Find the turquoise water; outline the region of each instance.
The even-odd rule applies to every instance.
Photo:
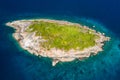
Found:
[[[104,80],[102,79],[107,80],[107,79],[112,80],[116,77],[118,69],[119,69],[120,65],[119,66],[120,58],[120,49],[118,48],[118,44],[120,44],[119,38],[116,37],[115,34],[114,34],[102,24],[94,20],[90,19],[80,18],[78,16],[76,20],[76,17],[62,16],[49,16],[47,17],[33,17],[25,18],[26,19],[47,18],[52,19],[67,20],[72,22],[76,22],[81,24],[89,26],[89,27],[101,32],[104,32],[106,35],[107,36],[111,37],[110,41],[105,43],[104,50],[97,55],[96,56],[92,56],[89,58],[81,61],[77,60],[75,60],[71,62],[63,62],[65,63],[60,62],[55,66],[53,68],[52,64],[52,60],[49,58],[43,58],[45,57],[40,58],[36,56],[32,55],[28,52],[20,47],[18,43],[12,36],[12,34],[9,34],[9,38],[14,45],[18,51],[16,51],[14,56],[12,57],[11,61],[13,65],[16,69],[17,66],[18,71],[25,77],[22,77],[23,79],[28,80]],[[18,17],[17,19],[24,19],[24,18],[20,18]],[[97,27],[94,28],[92,27],[93,25]],[[16,19],[12,19],[15,20],[17,20]],[[17,72],[16,74],[18,74]],[[104,75],[104,79],[103,77]]]
[[[0,0],[0,80],[120,80],[120,30],[120,14],[120,0]],[[91,57],[82,61],[77,60],[71,61],[73,62],[58,63],[56,66],[52,67],[52,60],[49,58],[43,58],[45,57],[40,58],[31,54],[25,50],[21,48],[17,41],[12,37],[12,35],[15,31],[14,29],[6,26],[5,27],[5,23],[10,21],[24,19],[33,19],[36,18],[47,18],[52,19],[65,20],[78,23],[87,25],[92,28],[95,29],[92,27],[94,24],[96,30],[99,31],[104,32],[106,35],[111,37],[111,39],[109,42],[105,43],[104,50],[104,51],[95,56],[91,56]]]

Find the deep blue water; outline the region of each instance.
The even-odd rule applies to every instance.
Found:
[[[119,33],[120,27],[120,14],[120,0],[0,0],[0,80],[120,80],[120,45],[120,31]],[[63,63],[59,63],[54,67],[51,66],[51,59],[47,58],[39,58],[35,56],[28,54],[30,53],[21,48],[17,42],[12,36],[15,30],[12,28],[5,26],[5,23],[10,21],[22,19],[32,19],[34,18],[47,18],[54,19],[67,20],[69,21],[81,23],[90,26],[96,25],[95,29],[106,33],[106,35],[111,37],[111,39],[109,43],[108,41],[104,47],[104,51],[95,56],[91,56],[91,57],[83,61],[79,61],[77,60],[70,62]]]

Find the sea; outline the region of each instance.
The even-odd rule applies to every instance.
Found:
[[[120,80],[120,0],[0,0],[0,80]],[[49,19],[64,20],[79,23],[83,25],[86,25],[91,28],[103,33],[111,38],[109,42],[105,42],[105,44],[103,48],[104,50],[98,54],[94,56],[90,56],[90,57],[80,61],[76,59],[76,60],[69,62],[59,62],[56,66],[52,66],[52,59],[51,59],[47,57],[39,57],[31,54],[26,50],[22,49],[18,42],[15,40],[13,36],[12,36],[15,31],[15,29],[5,25],[8,22],[17,20],[28,19],[40,19],[42,18]]]

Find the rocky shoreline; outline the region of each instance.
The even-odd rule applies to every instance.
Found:
[[[81,51],[80,50],[76,50],[72,49],[68,51],[61,50],[59,49],[53,48],[49,50],[43,49],[45,48],[40,47],[40,43],[41,43],[45,40],[40,36],[35,36],[35,32],[31,33],[26,32],[26,29],[31,25],[33,21],[44,21],[48,22],[55,23],[70,25],[79,25],[79,26],[84,28],[86,29],[90,29],[86,26],[81,26],[80,24],[68,22],[66,21],[53,20],[47,19],[36,19],[32,20],[20,20],[6,23],[6,25],[12,27],[16,29],[16,31],[13,35],[16,40],[20,43],[21,47],[33,54],[35,54],[37,56],[39,55],[45,57],[49,57],[53,59],[53,61],[52,65],[55,66],[59,61],[64,62],[72,61],[73,60],[77,58],[78,59],[82,59],[90,56],[91,55],[95,55],[99,52],[103,50],[102,48],[104,44],[105,41],[109,41],[110,39],[110,38],[105,36],[104,33],[96,32],[96,31],[91,29],[94,33],[100,37],[100,38],[95,40],[96,44],[95,46],[87,48]]]

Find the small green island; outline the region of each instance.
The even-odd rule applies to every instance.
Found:
[[[84,25],[81,25],[77,23],[72,23],[72,22],[56,20],[44,19],[36,19],[32,20],[21,20],[10,22],[9,22],[5,25],[10,26],[16,29],[16,31],[13,35],[18,41],[23,48],[29,51],[29,52],[38,56],[48,57],[53,59],[53,66],[60,61],[62,62],[66,62],[71,61],[75,59],[80,59],[80,60],[90,56],[90,55],[94,55],[103,50],[102,48],[104,44],[104,42],[109,40],[110,38],[105,36],[104,33],[101,33],[94,30]]]

